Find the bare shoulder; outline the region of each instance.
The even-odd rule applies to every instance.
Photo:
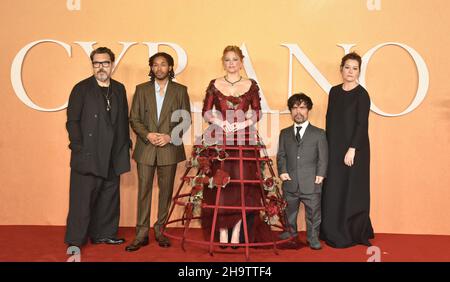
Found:
[[[226,83],[226,82],[223,76],[213,79],[214,83],[218,83],[222,84]]]
[[[244,86],[250,87],[253,82],[254,81],[248,78],[245,78],[243,77],[240,83]]]
[[[243,78],[235,85],[238,87],[238,91],[242,94],[249,92],[252,88],[253,82],[253,80],[247,78]]]

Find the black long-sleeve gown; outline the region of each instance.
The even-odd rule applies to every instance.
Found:
[[[368,133],[368,117],[370,109],[370,99],[366,90],[360,85],[349,91],[344,91],[341,84],[331,88],[329,95],[328,107],[326,117],[326,130],[329,147],[328,175],[322,191],[322,218],[320,238],[332,247],[343,248],[359,244],[370,245],[369,239],[375,238],[369,215],[370,207],[370,149]],[[356,150],[353,167],[345,166],[344,157],[349,147],[354,147]]]

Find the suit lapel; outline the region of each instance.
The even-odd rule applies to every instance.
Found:
[[[288,132],[289,141],[294,144],[297,144],[297,139],[296,141],[295,132],[294,134],[295,130],[294,125],[290,126],[288,130],[289,134]]]
[[[119,102],[118,95],[116,87],[115,88],[111,79],[110,85],[111,95],[111,123],[114,124],[116,122],[119,109]]]
[[[166,117],[169,114],[172,102],[174,99],[175,93],[173,93],[173,86],[172,81],[169,80],[168,83],[164,99],[161,111],[160,116],[158,123],[161,124],[161,123]]]
[[[312,124],[310,122],[309,124],[306,128],[302,138],[300,144],[304,144],[303,143],[305,139],[305,138],[309,138],[310,137]]]
[[[145,101],[146,106],[147,104],[148,110],[148,114],[150,117],[150,121],[157,125],[157,110],[155,92],[154,82],[146,84],[146,89],[144,89],[144,93],[147,93],[144,95]]]

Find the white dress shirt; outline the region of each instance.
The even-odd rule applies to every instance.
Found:
[[[155,81],[155,93],[157,109],[157,118],[159,122],[160,115],[162,108],[164,100],[166,93],[168,82],[166,83],[163,91],[164,95],[160,95],[161,88],[159,84]]]
[[[308,127],[309,123],[309,121],[306,121],[301,124],[294,123],[294,135],[298,134],[297,133],[297,127],[301,126],[302,127],[300,131],[300,135],[302,139],[303,137],[303,136],[307,127]]]

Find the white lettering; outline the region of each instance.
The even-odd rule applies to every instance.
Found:
[[[423,59],[417,51],[405,44],[393,42],[386,42],[378,45],[369,50],[362,58],[362,63],[360,77],[360,81],[361,85],[365,86],[366,82],[365,77],[369,61],[376,51],[381,48],[390,45],[398,46],[406,50],[411,56],[415,62],[418,73],[418,86],[416,94],[411,104],[402,112],[397,114],[393,114],[387,113],[378,108],[372,101],[371,106],[371,110],[380,115],[389,117],[400,116],[407,114],[411,112],[418,107],[425,98],[428,90],[429,84],[429,74],[428,69]]]
[[[11,83],[17,97],[27,106],[31,108],[39,111],[48,112],[53,112],[62,110],[66,108],[68,104],[68,102],[61,106],[56,108],[49,109],[41,107],[37,105],[30,99],[25,90],[23,85],[22,78],[22,68],[25,56],[29,51],[31,49],[39,44],[48,42],[55,43],[63,47],[66,51],[69,57],[71,57],[71,46],[63,42],[55,40],[49,39],[44,39],[42,40],[35,41],[28,44],[20,50],[13,60],[11,68]]]

